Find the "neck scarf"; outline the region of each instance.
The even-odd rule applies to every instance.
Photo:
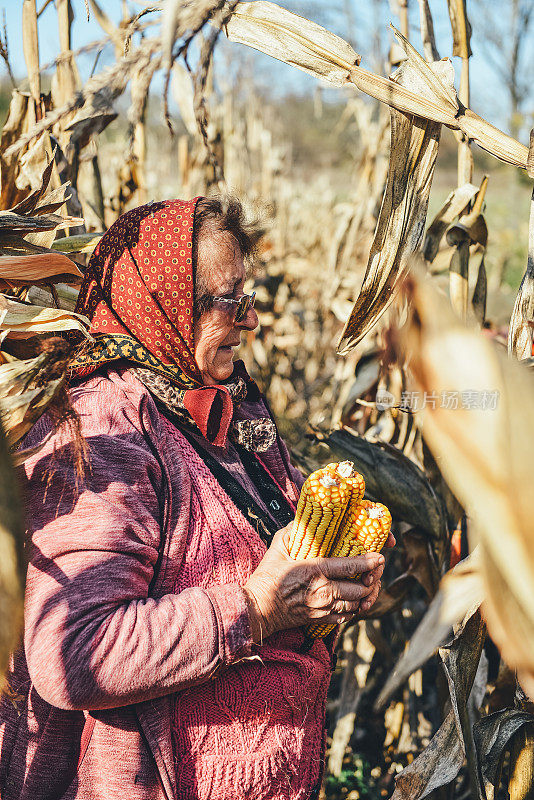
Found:
[[[79,295],[76,311],[90,317],[93,343],[82,348],[72,363],[71,375],[84,377],[110,362],[122,360],[136,366],[138,378],[163,402],[169,401],[173,411],[180,407],[182,417],[198,429],[209,442],[218,446],[225,446],[234,411],[234,404],[246,399],[243,390],[235,392],[236,379],[235,372],[228,383],[204,387],[194,356],[193,325],[194,281],[193,246],[193,222],[198,197],[189,202],[178,200],[155,202],[128,211],[116,221],[101,239],[90,260]],[[251,449],[266,449],[274,440],[275,433],[272,429],[268,436],[253,437],[249,432],[246,438]],[[274,424],[269,420],[257,420],[265,427]],[[247,375],[246,390],[254,383]]]

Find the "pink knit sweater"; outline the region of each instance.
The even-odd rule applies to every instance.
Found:
[[[28,574],[24,646],[15,657],[10,682],[14,695],[3,699],[0,709],[0,781],[2,800],[123,800],[237,800],[305,800],[318,780],[322,755],[324,705],[329,676],[329,655],[323,642],[316,642],[309,654],[298,653],[303,638],[300,630],[281,632],[256,648],[251,641],[243,585],[265,552],[264,544],[177,429],[160,415],[146,389],[128,372],[111,371],[89,379],[72,392],[91,451],[92,470],[84,485],[77,488],[66,442],[56,435],[26,466],[28,519],[32,536]],[[263,458],[292,503],[296,500],[295,473],[288,474],[283,443],[278,441]],[[26,445],[42,439],[48,429],[48,421],[39,422]],[[250,416],[262,411],[251,406]]]

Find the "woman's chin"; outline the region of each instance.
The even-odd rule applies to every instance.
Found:
[[[231,347],[227,353],[227,348],[221,348],[217,354],[217,355],[209,370],[209,382],[212,383],[218,383],[227,380],[232,375],[234,367],[233,358],[233,351]],[[205,378],[205,383],[208,382]]]

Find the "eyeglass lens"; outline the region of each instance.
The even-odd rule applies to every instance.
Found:
[[[255,297],[256,293],[254,292],[250,295],[243,295],[240,299],[238,304],[236,308],[235,318],[235,322],[242,322],[247,315],[249,308],[254,307]]]

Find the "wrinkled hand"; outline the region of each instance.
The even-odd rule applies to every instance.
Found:
[[[317,558],[296,561],[289,556],[288,545],[292,522],[276,534],[264,557],[244,587],[248,601],[253,641],[258,643],[277,631],[317,622],[337,624],[350,618],[359,611],[367,612],[377,599],[380,588],[380,579],[384,570],[385,560],[381,554],[371,553],[352,558],[345,557]],[[352,580],[359,574],[363,575],[358,581]]]

